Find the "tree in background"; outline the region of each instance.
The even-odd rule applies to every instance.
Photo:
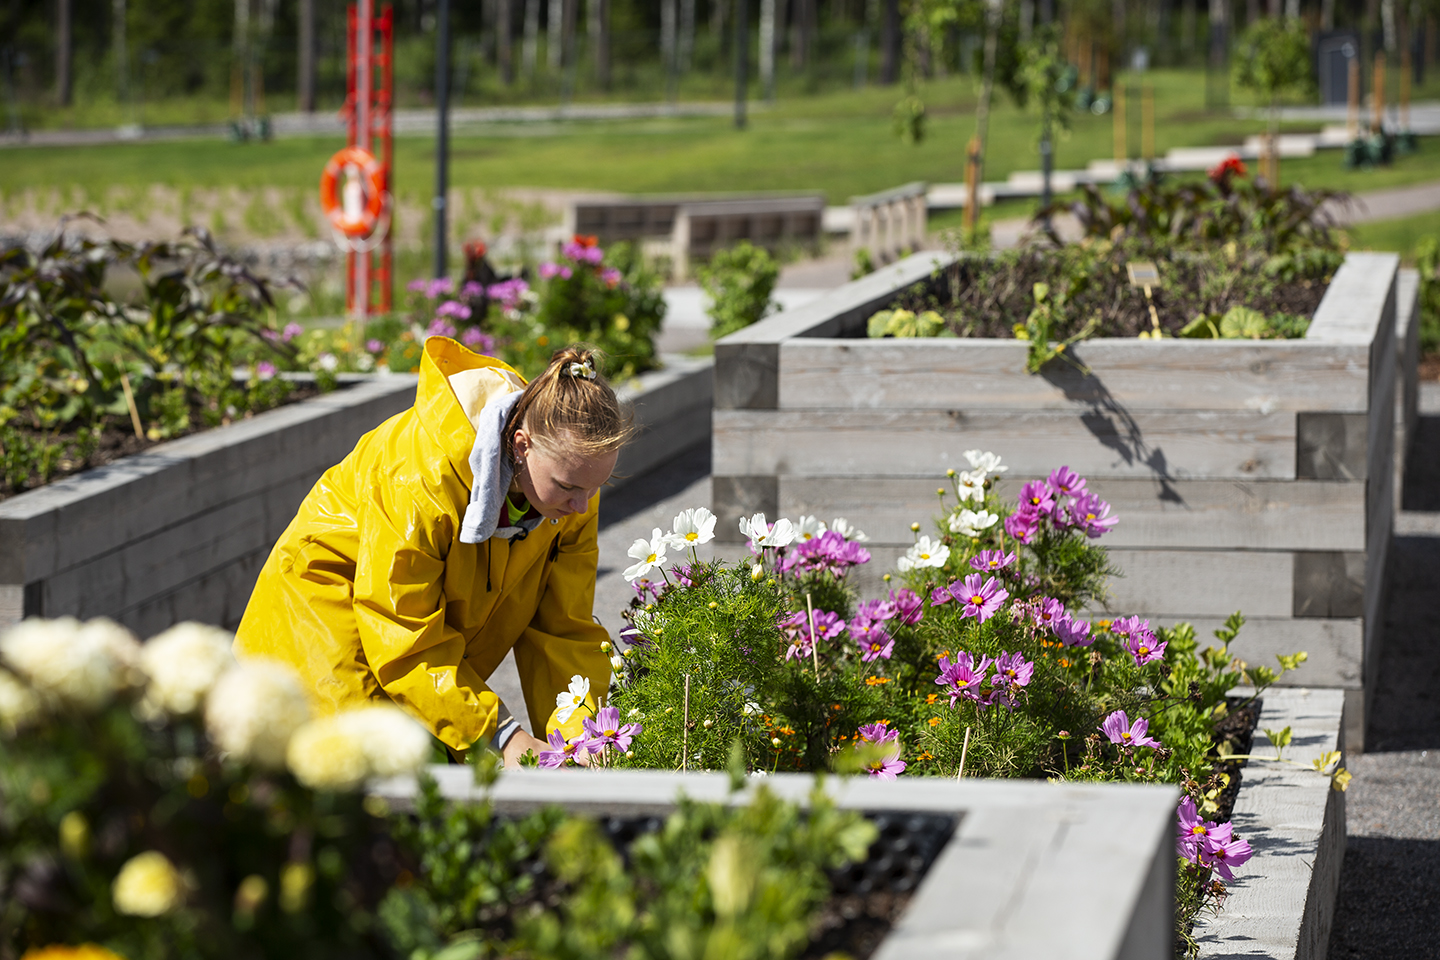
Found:
[[[1281,95],[1287,91],[1308,92],[1315,86],[1308,34],[1302,21],[1263,17],[1250,25],[1244,33],[1235,63],[1234,79],[1237,84],[1262,96],[1269,103],[1269,119],[1265,158],[1268,168],[1267,177],[1272,187],[1278,186],[1279,172],[1278,138]]]

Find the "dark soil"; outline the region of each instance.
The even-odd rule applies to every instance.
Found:
[[[13,487],[0,472],[0,501],[68,476],[111,463],[163,443],[209,429],[193,414],[190,429],[158,440],[137,436],[128,417],[108,416],[101,419],[99,437],[91,440],[82,436],[90,429],[76,427],[55,431],[38,430],[15,422],[9,425],[28,441],[59,445],[61,450],[48,477],[42,477],[34,470],[25,482]],[[318,395],[318,389],[310,384],[299,384],[288,394],[282,406]],[[245,413],[236,419],[250,419],[257,411]],[[226,417],[218,426],[228,425],[231,421]]]
[[[1061,250],[1037,246],[995,258],[965,258],[950,267],[940,277],[915,286],[899,295],[891,306],[919,312],[932,309],[942,314],[953,332],[959,337],[1013,338],[1015,325],[1024,323],[1034,307],[1034,284],[1047,283],[1053,294],[1073,283],[1071,296],[1052,335],[1057,340],[1078,332],[1092,317],[1099,321],[1093,337],[1132,337],[1153,327],[1143,288],[1130,286],[1123,253],[1100,259],[1072,247]],[[1199,314],[1222,315],[1233,306],[1248,306],[1269,317],[1279,314],[1311,318],[1328,286],[1329,278],[1285,281],[1264,274],[1263,261],[1232,263],[1222,254],[1206,255],[1175,253],[1167,259],[1156,258],[1162,284],[1151,291],[1162,330],[1175,335]]]
[[[1242,707],[1243,699],[1229,698],[1230,711],[1214,727],[1214,739],[1218,744],[1230,740],[1231,750],[1237,754],[1248,755],[1252,749],[1254,736],[1263,703],[1260,699]],[[1216,771],[1228,774],[1230,778],[1229,783],[1217,800],[1219,809],[1214,817],[1216,822],[1228,822],[1231,818],[1235,801],[1239,791],[1242,778],[1241,770],[1244,761],[1216,764]]]
[[[1431,381],[1440,380],[1440,354],[1431,354],[1421,358],[1418,364],[1418,379]]]

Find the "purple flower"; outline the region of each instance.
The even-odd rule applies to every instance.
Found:
[[[841,535],[833,531],[827,531],[819,536],[798,542],[789,549],[782,563],[782,571],[787,572],[794,570],[804,573],[819,573],[828,572],[839,578],[845,576],[852,567],[869,562],[870,553],[858,544],[847,540]]]
[[[889,602],[894,612],[894,616],[900,623],[911,626],[918,624],[923,616],[923,602],[919,596],[907,589],[902,588],[897,591],[892,590],[889,595]]]
[[[1185,796],[1177,809],[1176,854],[1192,861],[1198,861],[1200,854],[1207,848],[1213,850],[1233,843],[1233,826],[1229,823],[1220,824],[1203,820],[1199,815],[1192,798]]]
[[[385,344],[380,339],[370,339],[365,343],[365,348],[369,353],[377,355],[384,352],[385,348]]]
[[[1057,498],[1062,496],[1071,497],[1077,496],[1086,488],[1086,480],[1066,466],[1061,466],[1050,474],[1047,481]]]
[[[1162,659],[1167,645],[1165,641],[1159,641],[1153,633],[1146,628],[1134,631],[1126,640],[1125,647],[1133,656],[1137,666],[1142,666],[1147,663]]]
[[[1033,677],[1034,663],[1025,660],[1021,652],[1011,653],[1002,651],[1001,655],[993,661],[995,672],[992,678],[992,686],[1005,688],[1012,698],[1018,689],[1027,685]]]
[[[1004,569],[1014,564],[1018,556],[1014,551],[1006,555],[1003,551],[985,550],[969,560],[972,569],[982,572],[992,572]]]
[[[877,659],[890,659],[893,653],[894,641],[882,625],[877,623],[867,628],[864,637],[855,637],[862,650],[861,662],[871,662]]]
[[[1090,539],[1095,539],[1110,531],[1118,522],[1119,517],[1109,517],[1110,505],[1092,493],[1087,493],[1078,496],[1068,510],[1070,524],[1082,530]]]
[[[779,623],[782,634],[791,643],[786,654],[786,660],[811,656],[814,642],[820,640],[833,640],[845,631],[846,622],[835,613],[823,610],[814,610],[814,635],[811,634],[810,617],[809,611],[799,611],[791,614]]]
[[[906,768],[907,764],[899,759],[900,749],[897,741],[890,753],[872,759],[866,763],[866,774],[872,777],[884,780],[895,780]]]
[[[677,584],[687,588],[692,587],[699,575],[703,570],[703,566],[699,564],[675,564],[670,570],[675,579]]]
[[[612,268],[605,268],[600,273],[600,279],[608,286],[613,288],[619,284],[623,278],[622,274],[618,269]]]
[[[1226,881],[1234,881],[1234,876],[1230,868],[1242,865],[1254,855],[1250,845],[1244,840],[1234,837],[1223,843],[1210,840],[1202,844],[1197,860],[1203,866],[1215,869]]]
[[[488,355],[493,352],[495,344],[494,338],[477,328],[472,327],[465,330],[461,337],[461,341],[475,352]]]
[[[857,609],[855,619],[861,621],[885,621],[895,618],[897,610],[893,602],[889,600],[872,599],[861,603]]]
[[[638,578],[630,583],[639,598],[643,603],[648,593],[653,599],[658,601],[660,595],[659,590],[659,585],[653,581],[647,578]]]
[[[430,299],[435,299],[442,295],[448,295],[453,291],[454,287],[453,282],[448,278],[437,278],[429,282],[426,287],[426,296]]]
[[[570,279],[574,273],[570,267],[557,264],[548,261],[540,264],[538,268],[539,277],[546,280],[552,279],[558,276],[564,279]]]
[[[978,702],[983,706],[990,702],[990,698],[982,695],[981,690],[985,672],[992,662],[989,657],[982,657],[979,663],[975,663],[967,651],[959,651],[953,664],[948,657],[941,657],[939,661],[941,672],[934,682],[948,690],[952,708],[962,697]]]
[[[268,361],[259,361],[256,366],[256,375],[261,380],[268,380],[273,378],[277,371],[276,365]]]
[[[932,607],[948,603],[956,599],[948,587],[938,587],[933,590],[930,600]]]
[[[597,246],[588,246],[572,241],[562,245],[561,252],[562,256],[575,262],[597,265],[603,261],[603,250]]]
[[[291,322],[286,324],[282,331],[282,341],[288,343],[303,332],[303,328],[299,323]]]
[[[1138,717],[1132,725],[1125,711],[1117,710],[1106,717],[1099,727],[1112,743],[1125,747],[1159,747],[1161,743],[1148,736],[1148,720]]]
[[[437,316],[452,317],[462,320],[470,320],[472,313],[471,308],[461,302],[453,300],[447,300],[438,307],[436,311]]]
[[[593,719],[587,716],[581,723],[589,737],[584,746],[594,754],[611,747],[623,752],[629,749],[632,739],[642,731],[642,725],[637,723],[621,724],[618,709],[612,706],[600,708]]]
[[[268,328],[261,331],[261,337],[269,342],[276,342],[280,340],[280,332]]]
[[[538,766],[546,768],[558,768],[574,762],[574,755],[583,745],[586,739],[583,734],[568,742],[558,729],[550,732],[547,739],[551,746],[552,750],[542,750],[538,757]]]
[[[1023,544],[1031,544],[1039,530],[1041,515],[1038,510],[1022,502],[1018,510],[1005,519],[1004,524],[1006,532]]]
[[[454,337],[456,333],[456,328],[442,317],[437,317],[431,321],[426,333],[432,336]]]
[[[1062,604],[1054,598],[1042,597],[1038,601],[1032,611],[1032,617],[1036,625],[1042,627],[1054,630],[1058,621],[1068,616]]]
[[[1142,629],[1142,622],[1138,616],[1116,618],[1109,628],[1111,633],[1118,636],[1127,637],[1138,629]],[[1148,620],[1143,622],[1143,629],[1149,629]]]
[[[965,605],[961,615],[962,618],[974,616],[979,623],[983,623],[997,612],[1003,602],[1009,595],[1008,591],[998,586],[996,578],[990,577],[981,584],[982,574],[977,573],[966,576],[958,591],[956,583],[950,586],[951,593],[955,595],[956,599]]]
[[[1094,639],[1090,634],[1091,624],[1087,621],[1075,619],[1067,614],[1056,622],[1054,628],[1057,639],[1065,646],[1088,647]]]
[[[892,730],[884,723],[874,723],[860,726],[857,734],[861,740],[874,744],[883,744],[898,741],[899,735],[898,730]]]
[[[1044,481],[1034,481],[1024,484],[1019,498],[1022,508],[1030,508],[1040,514],[1049,514],[1054,506],[1054,495],[1049,485]]]
[[[466,281],[461,289],[461,296],[468,298],[477,298],[485,294],[485,286],[475,281]]]
[[[530,289],[529,284],[521,278],[515,278],[489,286],[486,291],[489,298],[500,302],[503,308],[509,310],[515,308],[523,297]]]
[[[408,283],[406,287],[407,291],[417,293],[423,293],[427,291],[429,282],[422,278],[418,278]]]

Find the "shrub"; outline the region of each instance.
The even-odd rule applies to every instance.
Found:
[[[743,241],[732,247],[719,251],[697,272],[701,285],[710,298],[711,337],[717,339],[758,322],[777,308],[771,297],[779,275],[779,265],[767,250]]]

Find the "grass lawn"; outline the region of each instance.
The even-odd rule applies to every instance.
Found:
[[[918,145],[905,145],[892,134],[890,114],[901,88],[877,88],[786,99],[752,112],[748,131],[736,131],[726,118],[690,118],[494,127],[491,131],[463,131],[452,137],[452,183],[469,187],[530,187],[621,192],[819,190],[833,203],[912,180],[962,181],[964,146],[974,132],[974,88],[967,78],[928,83],[920,92],[928,107],[927,138]],[[337,138],[300,138],[255,145],[203,140],[107,145],[103,147],[13,149],[0,153],[0,186],[6,193],[33,187],[81,187],[98,192],[114,185],[162,183],[177,187],[312,187],[327,156],[342,144]],[[1153,71],[1145,78],[1157,88],[1157,152],[1176,146],[1236,143],[1263,128],[1261,122],[1205,111],[1203,75],[1198,71]],[[1357,191],[1440,178],[1440,146],[1427,141],[1420,152],[1389,169],[1370,172],[1343,171],[1338,151],[1284,164],[1284,179]],[[1001,94],[993,114],[986,180],[1004,179],[1011,171],[1038,167],[1036,116],[1017,109]],[[1113,156],[1113,117],[1083,115],[1057,145],[1057,168],[1080,167],[1093,158]],[[404,137],[396,145],[396,190],[406,198],[424,199],[433,187],[434,140],[427,137]],[[1138,108],[1131,106],[1131,151],[1139,141]]]
[[[1440,239],[1440,214],[1432,212],[1410,217],[1364,224],[1353,227],[1347,230],[1353,249],[1367,249],[1399,252],[1407,263],[1413,263],[1419,243],[1425,238]]]

